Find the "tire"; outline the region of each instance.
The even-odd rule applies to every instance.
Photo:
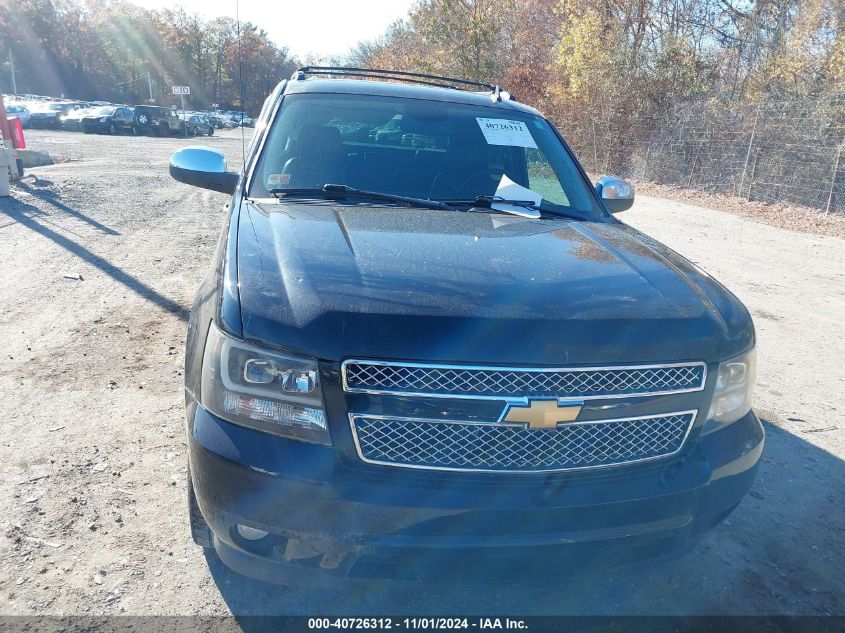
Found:
[[[191,535],[194,542],[199,546],[208,549],[212,549],[212,533],[199,508],[191,481],[189,475],[187,484],[188,486],[188,507]]]
[[[214,135],[214,127],[210,127],[208,135],[209,137]]]
[[[133,126],[135,135],[154,136],[159,135],[156,123],[148,114],[142,112],[142,113],[135,115]]]
[[[107,132],[110,135],[115,135],[119,132],[118,131],[114,123],[113,122],[109,124],[109,126]]]

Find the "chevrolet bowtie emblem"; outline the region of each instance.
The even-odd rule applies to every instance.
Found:
[[[528,406],[523,406],[512,404],[507,405],[505,414],[500,421],[504,423],[518,423],[527,424],[530,429],[553,429],[561,422],[571,422],[576,420],[582,408],[582,404],[559,404],[557,400],[530,400]]]

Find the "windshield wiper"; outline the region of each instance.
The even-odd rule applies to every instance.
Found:
[[[327,195],[327,192],[320,188],[275,188],[268,191],[275,197],[280,199],[285,196],[300,197],[307,197],[324,198],[335,197]]]
[[[324,192],[339,193],[361,197],[366,197],[374,199],[401,203],[409,205],[432,209],[451,210],[451,207],[445,203],[429,199],[410,197],[387,193],[367,191],[354,188],[347,185],[326,183],[323,187]]]
[[[480,195],[472,199],[454,199],[440,200],[443,202],[452,205],[467,205],[467,206],[520,215],[524,217],[535,218],[539,218],[541,213],[546,213],[578,220],[584,220],[583,216],[573,213],[569,213],[552,209],[547,209],[537,205],[532,200],[517,200],[507,199],[500,196],[490,195]],[[527,212],[523,213],[514,209],[493,209],[492,204],[501,204],[525,208]]]
[[[311,189],[271,189],[270,193],[277,197],[284,195],[303,196],[311,195],[332,198],[339,198],[351,196],[394,202],[417,207],[442,210],[453,210],[450,206],[442,202],[429,199],[410,197],[393,194],[360,190],[347,185],[328,183],[319,188]]]
[[[453,205],[465,205],[476,208],[488,209],[505,213],[509,213],[523,217],[535,219],[539,218],[542,209],[531,200],[515,200],[503,198],[502,196],[480,195],[473,199],[443,200],[442,202]],[[493,204],[500,204],[523,208],[525,211],[514,209],[493,209]]]

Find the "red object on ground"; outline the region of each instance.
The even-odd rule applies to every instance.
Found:
[[[8,120],[8,125],[11,135],[12,148],[16,149],[26,149],[26,144],[24,136],[23,127],[20,118],[16,117]]]

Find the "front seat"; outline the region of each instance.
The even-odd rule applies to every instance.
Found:
[[[345,155],[340,132],[336,127],[316,125],[302,126],[295,140],[294,155],[285,162],[281,173],[290,174],[287,186],[293,188],[319,188],[328,183],[345,184]]]

